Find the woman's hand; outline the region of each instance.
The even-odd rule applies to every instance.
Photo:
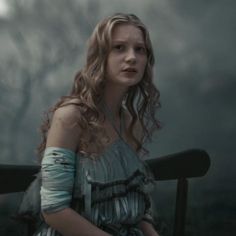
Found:
[[[146,221],[141,221],[139,225],[140,229],[141,229],[145,236],[160,236],[156,231],[153,226],[153,225],[149,223]]]

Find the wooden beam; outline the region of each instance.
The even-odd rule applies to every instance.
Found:
[[[204,176],[207,172],[210,166],[210,159],[208,154],[204,150],[198,149],[192,149],[176,153],[161,157],[146,160],[146,162],[150,168],[153,173],[156,180],[173,180],[183,178],[187,178]]]
[[[37,174],[40,168],[39,166],[21,165],[0,165],[0,194],[18,192],[25,191],[26,189],[29,185],[35,178],[35,174]]]

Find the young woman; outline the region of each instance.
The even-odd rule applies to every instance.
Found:
[[[149,171],[139,156],[144,149],[143,144],[155,128],[159,128],[159,124],[155,116],[156,109],[159,105],[159,93],[152,82],[154,59],[153,52],[148,32],[146,28],[139,18],[131,14],[116,14],[101,21],[96,27],[89,41],[86,65],[76,76],[70,95],[62,98],[52,109],[52,118],[47,120],[43,125],[44,140],[39,149],[43,153],[42,170],[41,206],[44,223],[34,235],[60,235],[77,236],[93,235],[105,236],[112,235],[129,236],[159,236],[152,224],[151,202],[149,195],[153,180]]]

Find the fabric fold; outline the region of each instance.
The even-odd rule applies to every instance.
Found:
[[[41,165],[42,179],[42,184],[40,193],[41,195],[41,207],[42,211],[50,213],[51,212],[55,212],[61,210],[65,208],[70,207],[72,197],[72,193],[74,184],[75,168],[75,160],[76,156],[74,152],[68,149],[56,147],[49,147],[45,149],[45,150]]]
[[[149,194],[152,190],[154,182],[144,164],[135,153],[123,140],[119,139],[105,152],[96,161],[82,156],[80,156],[79,172],[84,174],[79,175],[77,181],[82,183],[80,191],[84,194],[85,204],[84,216],[97,225],[107,224],[130,223],[134,223],[140,221],[142,216],[148,211],[151,205]]]

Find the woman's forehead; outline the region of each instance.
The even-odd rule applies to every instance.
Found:
[[[137,43],[144,44],[144,38],[142,30],[138,27],[134,25],[130,24],[119,24],[114,27],[112,32],[111,37],[112,42],[116,41],[119,42],[125,41],[132,40],[136,41]]]

